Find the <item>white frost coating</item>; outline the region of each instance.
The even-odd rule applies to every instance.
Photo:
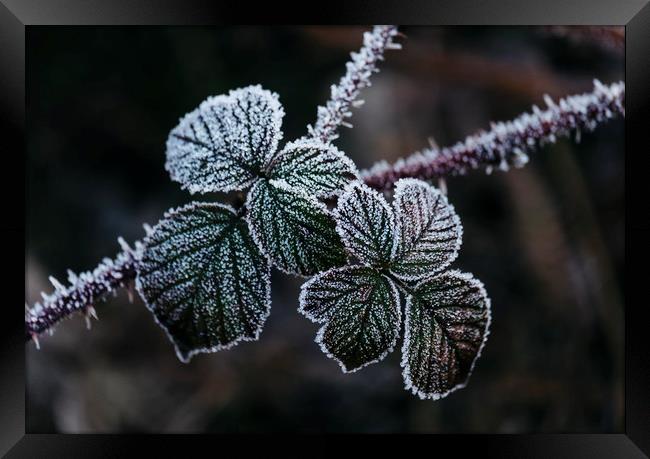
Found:
[[[287,143],[281,152],[273,159],[268,167],[270,180],[283,180],[289,185],[315,197],[322,198],[338,195],[348,182],[352,180],[358,180],[358,171],[354,163],[343,153],[334,146],[315,139],[302,138],[293,142]]]
[[[402,179],[396,182],[393,205],[395,213],[397,243],[392,257],[391,270],[401,280],[412,282],[421,280],[445,269],[456,259],[461,245],[463,232],[461,222],[453,207],[441,191],[420,180],[412,179]]]
[[[443,370],[456,370],[454,374],[445,376],[459,379],[456,381],[446,381],[450,387],[445,386],[444,390],[426,390],[418,385],[412,374],[414,370],[420,371],[422,368],[413,369],[409,361],[413,329],[412,318],[413,296],[407,296],[405,320],[405,334],[402,349],[401,363],[405,388],[421,399],[437,400],[465,387],[468,382],[476,362],[480,356],[488,337],[491,323],[491,302],[482,282],[470,274],[452,270],[434,278],[425,280],[415,287],[415,293],[432,283],[446,281],[447,290],[437,288],[432,292],[422,293],[423,297],[427,293],[437,295],[439,301],[434,302],[435,309],[429,315],[431,324],[437,326],[437,330],[431,330],[431,335],[418,337],[425,343],[430,343],[432,339],[438,339],[441,343],[450,341],[450,333],[460,334],[460,338],[466,347],[459,350],[458,344],[452,350],[453,356],[435,349],[448,359]],[[432,358],[425,366],[424,372],[432,385],[431,380],[441,376],[440,362]],[[470,353],[471,363],[464,362],[462,371],[458,368],[459,352]],[[457,327],[483,321],[485,326],[478,325],[478,337],[469,330]],[[471,306],[466,303],[471,302],[483,312],[473,316],[467,311]],[[480,341],[476,349],[467,348],[467,342],[475,346]],[[447,327],[444,332],[438,321],[442,322]],[[416,301],[427,301],[426,296]],[[428,310],[420,308],[419,312],[425,312]],[[427,352],[426,348],[417,352]],[[457,319],[449,326],[453,319]],[[460,316],[465,313],[465,317]]]
[[[299,189],[292,187],[282,180],[258,180],[251,189],[246,200],[247,218],[253,239],[262,252],[272,261],[275,267],[286,273],[305,276],[309,276],[336,266],[345,264],[347,257],[339,237],[334,228],[334,223],[326,206],[315,198]]]
[[[323,324],[315,338],[324,353],[339,362],[343,372],[352,372],[384,358],[393,348],[401,319],[391,306],[400,304],[400,291],[406,299],[405,335],[402,362],[406,388],[421,398],[438,399],[465,386],[487,338],[490,322],[490,301],[482,283],[471,275],[454,271],[443,272],[456,256],[461,243],[462,227],[457,214],[441,192],[427,183],[412,178],[397,181],[393,204],[396,217],[382,195],[359,182],[348,185],[334,212],[338,231],[348,250],[365,264],[332,269],[317,275],[301,287],[299,312],[314,322]],[[423,280],[413,288],[402,282],[413,282]],[[386,285],[392,293],[386,296]],[[394,332],[387,340],[387,331]]]
[[[268,262],[259,252],[248,233],[247,226],[231,207],[217,204],[195,202],[166,213],[145,241],[135,286],[157,322],[174,345],[178,358],[186,364],[194,354],[229,349],[240,341],[256,341],[270,312],[270,267]]]
[[[333,214],[336,224],[336,229],[347,249],[363,263],[368,265],[381,267],[389,264],[394,248],[395,240],[394,231],[395,223],[392,209],[380,193],[359,182],[349,184],[339,199]]]
[[[319,106],[317,110],[317,120],[314,126],[308,126],[308,131],[310,136],[326,142],[330,142],[338,138],[336,131],[340,125],[351,127],[344,119],[351,117],[351,107],[360,105],[357,100],[361,90],[366,87],[370,86],[370,78],[373,73],[378,72],[377,63],[383,59],[385,49],[401,49],[401,45],[393,41],[398,34],[397,27],[392,25],[384,25],[382,26],[375,26],[371,32],[365,32],[363,38],[363,45],[358,52],[351,53],[351,60],[346,65],[346,73],[336,85],[332,85],[330,99],[325,106]]]
[[[454,271],[439,273],[453,261],[460,247],[462,230],[459,218],[443,194],[429,184],[415,179],[404,179],[397,183],[393,202],[395,216],[383,196],[358,181],[347,186],[334,211],[338,231],[348,250],[365,264],[332,269],[317,275],[301,287],[299,311],[312,321],[323,324],[315,338],[324,353],[338,362],[344,372],[352,372],[383,359],[393,349],[401,319],[394,311],[399,311],[399,286],[406,298],[407,315],[402,363],[406,388],[422,398],[438,399],[464,386],[485,343],[490,321],[490,303],[482,283],[470,275]],[[426,279],[412,289],[400,281],[413,282]],[[418,329],[413,337],[413,316],[416,312]],[[390,286],[389,299],[385,292],[386,286]]]
[[[360,266],[347,266],[342,268],[335,268],[317,275],[301,287],[299,312],[316,323],[324,323],[317,335],[315,340],[326,355],[338,362],[344,373],[350,373],[382,360],[393,350],[397,340],[401,319],[398,289],[392,281],[371,268]]]
[[[277,94],[263,89],[258,84],[230,91],[228,95],[221,95],[210,97],[200,104],[198,108],[184,116],[176,127],[171,131],[167,141],[167,159],[165,167],[173,180],[181,183],[183,188],[188,189],[191,193],[241,190],[252,184],[263,168],[277,150],[278,143],[282,136],[281,128],[284,112]]]

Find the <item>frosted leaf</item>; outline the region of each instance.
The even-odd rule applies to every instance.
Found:
[[[176,127],[171,131],[167,141],[167,159],[165,167],[173,180],[181,183],[183,188],[188,189],[191,193],[240,190],[249,186],[257,178],[265,164],[269,161],[277,149],[278,142],[282,136],[281,127],[284,112],[276,94],[263,89],[259,86],[251,86],[235,90],[226,95],[210,97],[200,104],[198,108],[184,116]]]
[[[187,363],[193,355],[200,352],[212,352],[231,347],[240,341],[256,341],[270,310],[270,266],[251,238],[245,221],[229,207],[210,203],[192,203],[181,208],[168,212],[145,239],[143,252],[137,275],[136,285],[147,306],[175,346],[179,359]]]
[[[288,273],[307,276],[346,263],[346,258],[344,248],[334,228],[334,224],[325,205],[306,193],[300,191],[279,180],[259,180],[251,189],[247,198],[248,219],[252,236],[259,247],[271,260],[278,269]]]
[[[397,240],[391,270],[398,278],[407,281],[417,281],[443,270],[457,257],[462,238],[462,225],[452,205],[448,203],[447,198],[437,189],[422,181],[413,179],[401,179],[396,184],[393,204],[395,213]]]
[[[381,360],[394,348],[400,328],[401,315],[397,288],[390,279],[382,275],[372,268],[361,266],[349,266],[341,268],[335,268],[314,277],[302,286],[300,298],[300,311],[314,322],[325,323],[318,333],[316,341],[328,356],[338,361],[344,372],[352,372],[370,364]]]
[[[394,221],[393,212],[382,195],[362,183],[356,182],[348,186],[343,194],[339,199],[334,214],[336,222],[336,229],[348,250],[364,263],[374,266],[384,266],[390,261],[394,242]]]
[[[283,150],[273,159],[270,166],[270,179],[282,179],[291,186],[298,188],[313,196],[320,197],[327,197],[335,195],[350,181],[358,178],[358,172],[354,163],[335,147],[317,140],[304,138],[287,144]]]
[[[482,283],[470,275],[456,271],[449,271],[418,284],[412,296],[407,296],[405,326],[405,334],[402,359],[403,375],[406,389],[422,398],[439,399],[466,385],[476,360],[479,356],[487,338],[490,321],[490,302]]]

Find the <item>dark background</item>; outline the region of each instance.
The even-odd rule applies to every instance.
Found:
[[[179,362],[164,334],[139,299],[130,305],[124,292],[96,307],[100,318],[88,332],[81,316],[62,323],[52,337],[43,337],[40,352],[28,345],[27,432],[359,431],[364,432],[621,432],[623,427],[623,337],[624,187],[623,120],[617,120],[583,135],[580,144],[564,139],[533,154],[527,168],[488,176],[481,172],[448,180],[449,194],[465,226],[464,244],[454,267],[474,274],[484,282],[494,305],[491,335],[467,388],[437,402],[421,401],[403,390],[398,351],[382,362],[350,375],[341,374],[337,364],[323,355],[313,341],[317,327],[296,312],[299,280],[274,271],[272,313],[258,343],[244,343],[227,352],[196,356],[188,366]],[[208,96],[257,82],[278,93],[286,111],[283,128],[285,141],[300,137],[328,95],[329,85],[341,77],[349,52],[360,47],[362,27],[261,28],[129,27],[30,28],[27,39],[28,116],[26,298],[30,304],[51,287],[46,280],[50,273],[63,282],[67,268],[77,271],[93,268],[102,257],[116,254],[118,234],[130,241],[143,237],[142,222],[154,224],[166,209],[197,199],[211,200],[214,196],[191,196],[169,179],[163,167],[165,138],[178,119]],[[391,51],[362,97],[367,103],[354,113],[352,130],[344,129],[337,143],[362,169],[381,159],[393,160],[426,146],[428,135],[444,146],[489,125],[490,120],[511,119],[535,103],[543,107],[542,94],[558,96],[591,90],[593,77],[607,83],[625,78],[623,49],[598,39],[578,40],[538,27],[405,27],[404,51]]]

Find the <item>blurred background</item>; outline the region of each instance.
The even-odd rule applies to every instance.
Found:
[[[566,138],[533,154],[526,168],[488,176],[481,171],[448,180],[449,195],[464,224],[464,243],[454,268],[473,273],[485,283],[493,303],[491,335],[467,387],[438,402],[422,401],[403,390],[399,351],[360,372],[346,375],[313,342],[318,327],[296,312],[300,280],[274,271],[272,311],[259,342],[240,344],[230,351],[196,356],[188,366],[179,362],[170,343],[139,298],[131,305],[124,290],[96,307],[100,319],[89,332],[81,315],[60,323],[52,337],[43,336],[40,351],[27,344],[27,432],[241,432],[282,431],[327,432],[461,432],[510,433],[549,432],[622,432],[623,416],[624,120],[618,119],[582,135],[580,144]],[[364,27],[222,28],[180,27],[30,27],[27,35],[28,109],[26,300],[30,305],[51,289],[48,274],[64,281],[67,269],[86,270],[118,252],[117,236],[133,241],[144,236],[141,223],[155,224],[167,209],[195,200],[215,200],[215,196],[189,196],[164,171],[166,137],[179,118],[207,97],[256,82],[278,93],[285,109],[284,140],[296,139],[315,121],[316,107],[328,100],[329,86],[341,77],[350,51],[360,48]],[[344,129],[337,143],[362,169],[381,159],[393,160],[428,146],[428,136],[445,147],[497,120],[508,120],[538,104],[545,93],[555,98],[592,89],[593,77],[607,83],[624,79],[623,29],[516,27],[404,27],[403,51],[389,51],[371,87],[362,92],[367,104],[353,112],[354,129]]]

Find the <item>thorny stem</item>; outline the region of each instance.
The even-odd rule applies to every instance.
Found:
[[[582,130],[592,131],[602,122],[620,115],[624,116],[625,86],[624,81],[605,86],[595,79],[593,92],[577,95],[569,96],[556,103],[549,97],[545,95],[546,109],[542,110],[534,105],[532,113],[525,113],[511,121],[492,123],[491,130],[471,136],[453,146],[440,149],[430,148],[415,153],[390,165],[384,161],[376,164],[371,168],[361,172],[362,179],[371,187],[380,190],[390,189],[401,178],[411,177],[426,180],[451,175],[461,175],[472,169],[485,168],[489,174],[494,168],[506,171],[512,166],[520,167],[526,164],[528,160],[527,154],[548,143],[555,142],[558,137],[568,137],[574,132],[578,141]]]
[[[308,131],[310,136],[328,143],[338,138],[337,130],[339,126],[351,127],[353,126],[344,120],[352,116],[351,108],[361,106],[364,102],[357,99],[361,90],[369,86],[371,74],[378,72],[377,64],[383,59],[384,51],[390,49],[401,49],[401,45],[393,41],[398,34],[397,26],[391,25],[375,26],[371,32],[365,32],[363,38],[363,45],[358,52],[351,53],[351,60],[346,65],[347,72],[340,80],[338,84],[331,86],[330,99],[325,106],[319,106],[317,110],[317,120],[314,126],[308,125]]]
[[[77,275],[68,270],[68,280],[70,285],[66,287],[51,276],[49,278],[56,290],[50,295],[42,294],[43,300],[30,308],[26,307],[25,316],[25,335],[26,341],[33,339],[38,347],[38,335],[50,330],[59,322],[77,312],[84,312],[88,321],[91,316],[98,319],[93,306],[105,298],[108,294],[115,291],[121,287],[128,287],[131,299],[133,282],[136,276],[136,267],[142,248],[142,243],[135,242],[135,248],[131,248],[123,239],[118,238],[122,250],[113,261],[107,258],[91,272],[84,272]],[[148,225],[144,228],[149,231]]]
[[[600,123],[619,114],[624,116],[624,82],[606,86],[596,82],[592,93],[567,97],[556,105],[547,97],[548,110],[542,111],[535,108],[533,114],[525,114],[510,122],[493,124],[491,131],[473,136],[451,147],[440,149],[431,148],[392,165],[382,162],[361,173],[366,183],[379,190],[389,189],[398,178],[409,177],[427,179],[465,173],[469,169],[481,167],[506,169],[511,165],[523,165],[526,151],[530,151],[547,142],[553,142],[557,136],[567,136],[572,132],[579,133],[581,129],[593,130]],[[106,258],[95,270],[75,275],[69,271],[69,286],[64,286],[50,276],[55,291],[51,295],[42,294],[44,300],[25,310],[25,332],[26,342],[33,339],[38,346],[38,335],[51,330],[57,323],[77,312],[96,317],[93,305],[121,287],[131,287],[136,277],[137,264],[143,249],[142,243],[137,241],[132,249],[119,237],[122,250],[114,260]],[[328,141],[335,139],[338,126],[348,124],[343,120],[351,115],[349,107],[358,105],[357,99],[360,89],[369,86],[369,76],[376,71],[376,63],[383,58],[383,50],[400,48],[391,39],[399,34],[394,26],[376,26],[371,33],[364,34],[364,47],[352,56],[353,61],[348,63],[347,72],[338,85],[332,86],[332,98],[325,106],[318,109],[318,118],[315,127],[308,127],[311,136]],[[149,225],[143,225],[147,234],[151,232]]]

